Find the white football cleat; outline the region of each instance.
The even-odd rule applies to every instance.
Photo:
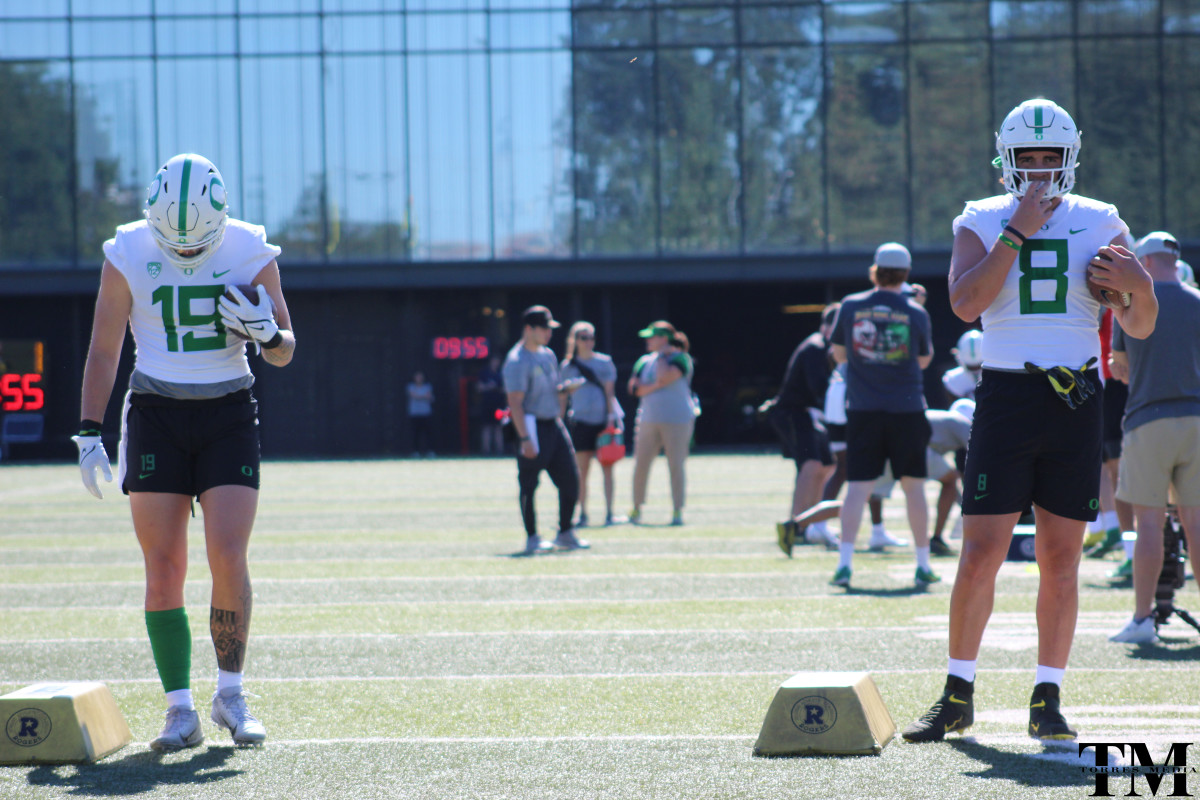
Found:
[[[230,731],[235,745],[260,745],[266,738],[265,726],[249,712],[246,702],[249,693],[239,690],[226,691],[213,694],[211,718],[215,724]]]
[[[906,540],[900,539],[891,535],[884,528],[873,528],[869,544],[869,550],[874,551],[880,551],[887,547],[906,547],[910,543]]]
[[[161,732],[149,745],[151,749],[160,752],[169,752],[197,746],[203,742],[204,736],[200,725],[198,713],[194,708],[186,708],[182,706],[173,706],[167,709],[165,723]]]

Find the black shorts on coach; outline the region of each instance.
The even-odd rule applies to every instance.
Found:
[[[771,418],[772,424],[780,438],[784,456],[793,460],[799,469],[806,461],[816,461],[827,467],[834,463],[830,445],[830,437],[824,425],[815,422],[807,409],[797,409],[785,408],[776,410]]]
[[[1044,375],[984,369],[976,394],[977,405],[972,426],[963,482],[963,515],[992,515],[1024,512],[1031,503],[1068,519],[1091,521],[1097,516],[1102,444],[1103,408],[1097,371],[1089,370],[1086,375],[1098,392],[1074,410],[1059,398]]]
[[[258,434],[257,403],[248,388],[216,399],[181,400],[143,393],[131,393],[122,443],[125,471],[122,487],[123,492],[159,492],[196,496],[217,485],[240,485],[258,489],[261,454]]]

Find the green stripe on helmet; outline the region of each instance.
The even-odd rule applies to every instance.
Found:
[[[192,158],[186,158],[183,163],[179,196],[179,213],[177,229],[181,237],[186,236],[187,232],[187,216],[189,189],[189,185],[192,162]]]

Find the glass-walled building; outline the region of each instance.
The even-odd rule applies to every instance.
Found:
[[[965,201],[998,191],[992,133],[1005,112],[1027,96],[1046,95],[1070,109],[1084,135],[1078,191],[1116,204],[1136,233],[1166,228],[1188,242],[1198,238],[1200,163],[1200,0],[903,0],[806,2],[685,0],[41,0],[0,0],[0,268],[95,267],[102,242],[119,222],[138,218],[146,184],[163,159],[191,150],[209,156],[224,173],[236,216],[266,225],[289,267],[354,264],[402,272],[416,265],[543,260],[636,260],[646,266],[689,259],[754,257],[817,265],[838,254],[867,254],[883,240],[902,240],[918,251],[948,251],[951,220]]]

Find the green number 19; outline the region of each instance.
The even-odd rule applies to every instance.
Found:
[[[1068,253],[1068,241],[1064,239],[1029,239],[1021,247],[1018,259],[1021,276],[1019,281],[1020,314],[1058,314],[1066,312]],[[1034,300],[1032,296],[1032,286],[1034,281],[1055,281],[1054,299]],[[1053,266],[1045,266],[1033,267],[1031,254],[1035,251],[1046,251],[1054,254],[1055,262]]]
[[[215,329],[213,335],[198,335],[193,331],[186,332],[182,338],[183,352],[191,352],[221,349],[226,346],[225,329],[215,304],[226,288],[222,285],[178,286],[178,303],[176,308],[175,286],[162,285],[151,294],[152,304],[162,304],[161,314],[166,334],[168,352],[180,352],[180,341],[177,326],[199,327],[213,325]],[[214,304],[212,314],[194,314],[191,310],[191,302],[198,299],[211,299]]]

